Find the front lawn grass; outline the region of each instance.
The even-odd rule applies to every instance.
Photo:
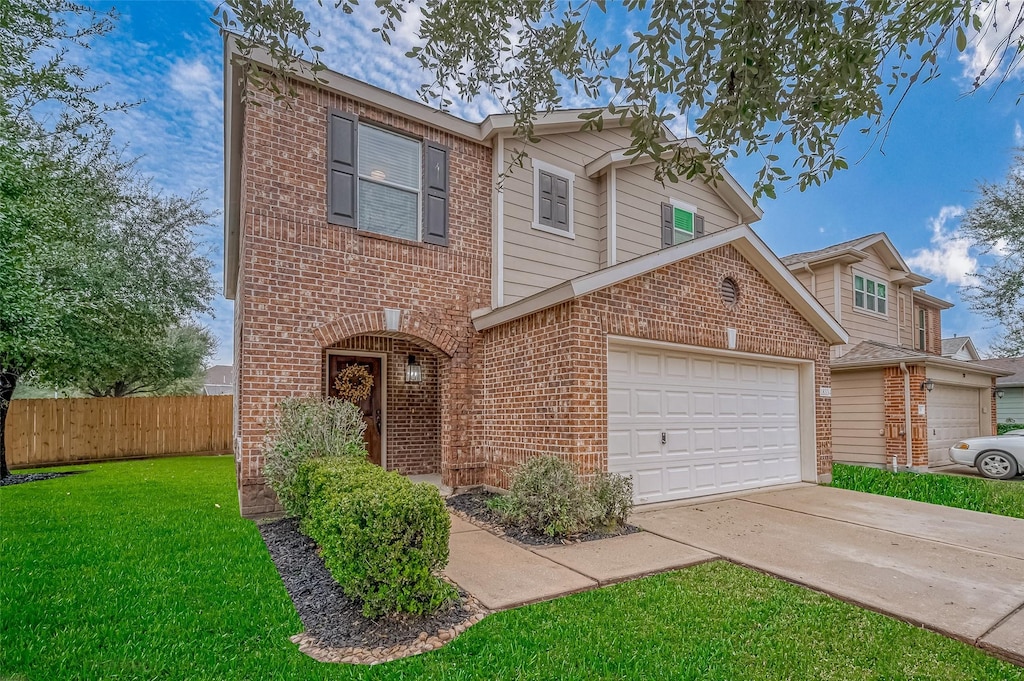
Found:
[[[239,518],[230,457],[151,460],[89,466],[87,474],[0,489],[0,678],[48,681],[59,679],[290,679],[701,679],[721,681],[783,679],[887,680],[900,679],[992,679],[1024,681],[1024,670],[994,659],[972,647],[731,564],[711,563],[494,615],[439,651],[371,668],[315,663],[287,640],[302,627],[253,523]]]
[[[1017,481],[1004,481],[940,474],[921,474],[909,472],[894,473],[881,469],[834,463],[831,486],[852,490],[1019,518],[1024,518],[1024,483]]]

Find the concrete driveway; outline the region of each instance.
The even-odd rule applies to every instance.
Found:
[[[1015,519],[826,487],[805,485],[747,494],[726,499],[639,510],[631,521],[653,534],[698,549],[979,646],[1024,663],[1024,520]]]
[[[501,610],[659,572],[723,558],[956,638],[1024,664],[1024,520],[812,485],[796,485],[774,490],[640,508],[630,520],[646,532],[566,546],[528,547],[505,540],[473,524],[453,518],[447,575],[491,609]]]

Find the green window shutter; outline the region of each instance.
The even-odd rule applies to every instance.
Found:
[[[673,207],[674,216],[673,223],[674,229],[678,230],[692,236],[694,232],[694,214],[679,207]]]

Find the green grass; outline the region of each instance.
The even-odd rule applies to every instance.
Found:
[[[302,627],[254,525],[238,516],[231,459],[218,457],[154,460],[89,466],[87,474],[0,489],[0,679],[213,679],[703,679],[724,681],[782,679],[890,680],[899,679],[1024,679],[1024,671],[961,643],[730,564],[713,563],[494,615],[440,651],[372,668],[319,664],[301,654],[287,639]]]
[[[885,470],[860,466],[834,464],[831,486],[858,491],[1019,518],[1024,518],[1024,484],[1020,481],[1002,481],[942,474],[894,473]]]

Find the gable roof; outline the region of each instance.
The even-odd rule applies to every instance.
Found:
[[[952,368],[965,372],[988,374],[994,376],[1002,376],[1009,373],[996,367],[979,366],[977,362],[969,362],[947,358],[900,346],[869,340],[861,342],[841,357],[830,361],[831,370],[856,369],[892,366],[903,362],[907,363],[931,365]]]
[[[423,103],[411,100],[329,69],[322,69],[314,79],[311,63],[299,60],[294,78],[318,88],[340,93],[378,108],[452,133],[480,144],[489,145],[500,135],[512,133],[516,117],[512,114],[493,114],[477,124]],[[237,35],[223,30],[224,48],[224,249],[224,296],[234,300],[237,290],[237,277],[239,261],[241,193],[241,157],[243,126],[241,95],[241,53],[236,44]],[[599,111],[605,128],[624,127],[630,125],[630,118],[610,114],[603,108],[557,110],[549,113],[539,113],[535,122],[535,133],[539,135],[579,131],[585,122],[579,118],[581,113]],[[721,181],[707,184],[745,221],[752,222],[761,218],[763,212],[755,207],[750,196],[724,168]],[[250,58],[254,63],[274,68],[265,49],[255,48]],[[676,137],[666,126],[662,126],[661,135],[670,142],[677,142]],[[701,144],[691,137],[685,144]],[[638,162],[651,163],[652,159]]]
[[[747,224],[734,227],[667,248],[588,274],[572,279],[503,307],[476,311],[472,315],[475,328],[480,331],[509,322],[550,307],[594,292],[725,245],[731,245],[827,340],[834,345],[848,343],[848,334],[812,295],[803,287]]]
[[[951,357],[958,353],[966,347],[973,360],[978,360],[980,358],[969,335],[956,337],[941,339],[941,354],[945,357]]]
[[[1016,357],[1012,358],[998,358],[977,360],[971,363],[1013,372],[1012,374],[997,378],[996,382],[997,386],[1006,387],[1024,387],[1024,357]]]
[[[874,249],[888,269],[904,273],[903,277],[894,281],[894,283],[906,283],[916,286],[927,284],[933,280],[912,272],[885,232],[878,232],[816,250],[793,254],[781,258],[782,262],[791,269],[802,269],[808,266],[821,265],[833,262],[848,264],[862,261],[868,258],[867,249]]]

